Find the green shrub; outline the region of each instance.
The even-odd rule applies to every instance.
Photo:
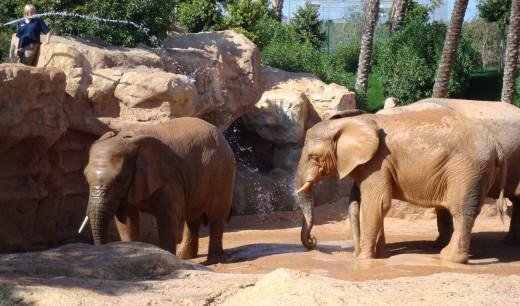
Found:
[[[228,1],[226,7],[227,14],[224,19],[225,21],[225,25],[229,28],[242,28],[249,32],[253,32],[255,25],[260,21],[271,16],[268,7],[270,3],[266,0],[235,0],[233,1]]]
[[[126,20],[134,22],[150,29],[150,33],[160,40],[166,37],[168,27],[173,23],[176,0],[154,1],[132,0],[84,0],[80,1],[60,0],[47,1],[43,0],[35,0],[34,3],[40,13],[47,12],[65,12],[87,15],[92,15],[104,18]],[[150,43],[150,37],[145,33],[127,25],[99,23],[82,19],[55,17],[45,18],[53,31],[65,35],[75,36],[87,38],[92,37],[98,37],[110,44],[129,46],[135,46],[139,43]],[[0,1],[0,20],[3,22],[22,17],[23,2],[13,0]],[[5,29],[11,33],[15,32],[15,26]]]
[[[293,18],[291,19],[290,23],[298,34],[301,42],[308,42],[317,49],[321,48],[326,38],[325,32],[323,30],[323,22],[319,18],[319,14],[318,9],[310,4],[310,2],[305,2],[305,6],[299,7]]]
[[[360,51],[360,41],[352,41],[335,50],[332,55],[332,61],[334,65],[336,65],[346,72],[350,72],[354,73],[357,71]]]
[[[435,74],[442,51],[446,29],[446,25],[428,22],[421,20],[408,21],[402,29],[396,33],[378,49],[375,71],[378,76],[380,84],[383,89],[385,96],[394,96],[398,98],[404,103],[410,103],[427,96],[431,96],[435,78]],[[478,51],[467,41],[463,38],[460,43],[449,84],[449,94],[452,95],[462,91],[469,81],[470,72],[480,66],[480,56]]]
[[[199,32],[219,29],[222,25],[222,13],[215,0],[189,0],[180,3],[177,7],[177,19],[184,27],[189,32]]]

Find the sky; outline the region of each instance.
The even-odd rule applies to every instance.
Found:
[[[362,2],[359,0],[311,0],[312,3],[321,3],[320,14],[322,19],[331,19],[335,20],[343,18],[349,5]],[[434,20],[449,20],[453,8],[454,0],[445,0],[445,5],[434,12]],[[305,3],[305,0],[284,0],[283,14],[286,16],[290,13],[292,16],[297,9],[297,8]],[[478,16],[477,3],[482,0],[469,0],[469,1],[465,16],[466,21]],[[392,0],[381,0],[381,6],[387,6],[391,5]],[[429,0],[419,0],[420,3],[429,3]]]

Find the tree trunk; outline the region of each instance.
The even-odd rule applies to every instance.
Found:
[[[356,91],[361,92],[359,91],[366,92],[367,90],[368,75],[369,71],[372,53],[373,42],[375,26],[376,26],[378,20],[379,10],[379,0],[368,0],[365,7],[365,15],[364,30],[361,43],[361,48],[359,58],[356,82]]]
[[[500,99],[504,102],[511,103],[514,101],[515,91],[515,81],[517,76],[520,35],[520,0],[512,0],[510,20],[507,41],[507,47],[506,51],[504,72],[503,79],[502,98]]]
[[[433,97],[439,98],[446,97],[448,93],[448,87],[452,69],[459,43],[461,35],[461,31],[463,23],[465,12],[468,4],[468,0],[456,0],[453,11],[450,24],[448,30],[445,41],[442,54],[437,73],[433,90]]]
[[[390,34],[392,34],[399,30],[402,25],[404,22],[405,13],[407,4],[407,0],[394,0],[393,4],[390,11]]]
[[[275,16],[278,21],[282,21],[282,18],[283,0],[272,0],[272,4],[273,10]]]

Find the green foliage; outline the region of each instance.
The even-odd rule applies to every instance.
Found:
[[[352,74],[347,73],[334,65],[330,57],[326,54],[321,52],[308,43],[297,43],[275,42],[266,46],[262,53],[262,64],[288,71],[297,72],[306,72],[313,73],[323,81],[328,83],[333,82],[345,86],[349,88],[353,88],[354,79]]]
[[[325,32],[323,30],[323,22],[319,18],[319,13],[317,8],[312,6],[310,2],[306,2],[304,6],[299,8],[290,22],[293,27],[298,34],[301,42],[308,42],[317,49],[321,48],[326,38]]]
[[[442,51],[446,30],[446,26],[442,24],[427,22],[419,20],[409,20],[401,30],[396,33],[383,45],[377,53],[377,65],[375,69],[385,96],[394,96],[398,98],[404,103],[410,103],[427,96],[431,96],[435,78],[435,74]],[[453,68],[449,86],[449,94],[453,95],[463,91],[469,81],[470,73],[481,65],[480,53],[475,49],[471,45],[466,39],[462,38]]]
[[[174,11],[176,0],[155,1],[149,0],[82,0],[78,1],[68,0],[35,0],[33,2],[40,12],[59,12],[63,11],[87,15],[92,15],[104,18],[126,20],[134,22],[150,29],[150,33],[160,39],[165,39],[168,27],[174,22]],[[150,43],[150,39],[144,32],[127,25],[107,24],[81,19],[76,19],[57,17],[50,17],[45,19],[53,31],[65,35],[77,36],[87,38],[98,37],[110,44],[114,44],[126,46],[135,46],[139,43]],[[21,17],[24,5],[18,1],[9,0],[0,2],[0,20],[4,22]],[[15,29],[13,25],[6,30],[13,34]]]
[[[339,48],[334,51],[331,57],[333,64],[338,67],[347,72],[355,73],[357,71],[359,59],[360,49],[360,41],[352,41]]]
[[[487,1],[479,2],[478,6],[480,17],[484,19],[489,22],[497,22],[500,28],[504,29],[509,22],[509,18],[511,9],[511,0],[485,0]]]
[[[268,7],[270,3],[266,0],[234,0],[228,2],[226,6],[227,14],[225,17],[225,25],[229,28],[241,28],[250,32],[254,32],[254,29],[258,22],[265,19],[271,17]]]
[[[248,34],[251,36],[246,35],[261,49],[262,49],[269,44],[275,42],[295,43],[299,43],[299,39],[297,34],[292,26],[287,24],[283,24],[276,20],[272,18],[268,17],[260,20],[253,28],[254,33]]]
[[[180,3],[177,7],[177,19],[188,32],[199,32],[204,31],[217,30],[222,27],[222,13],[215,0],[187,0]]]

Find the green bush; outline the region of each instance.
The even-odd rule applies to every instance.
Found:
[[[166,37],[168,27],[173,23],[176,0],[155,1],[135,0],[83,0],[79,1],[63,0],[46,1],[42,0],[35,0],[34,3],[40,13],[47,12],[65,12],[96,16],[104,18],[132,21],[149,29],[151,35],[155,36],[160,40]],[[58,30],[60,34],[87,38],[92,37],[98,37],[110,44],[129,46],[135,46],[139,43],[145,43],[150,44],[150,37],[142,31],[137,30],[132,26],[117,24],[108,24],[80,19],[56,17],[50,17],[45,20],[56,34]],[[3,22],[22,17],[23,2],[13,0],[0,1],[0,21]],[[15,26],[7,27],[5,31],[11,33],[15,32]]]
[[[433,23],[418,19],[414,21],[409,20],[401,30],[396,33],[378,49],[375,71],[385,95],[398,97],[403,103],[410,103],[427,96],[431,96],[436,72],[442,51],[446,29],[445,24]],[[463,90],[469,81],[470,73],[480,65],[480,54],[470,43],[463,38],[460,43],[449,84],[449,95],[456,94]]]
[[[292,19],[291,19],[290,23],[298,34],[301,42],[305,42],[309,43],[317,49],[321,48],[326,38],[326,34],[323,30],[323,22],[319,18],[319,14],[318,9],[310,4],[310,2],[305,2],[305,5],[299,8]]]
[[[215,0],[188,0],[180,3],[177,7],[177,19],[184,27],[189,32],[199,32],[219,29],[222,25],[222,13]]]
[[[332,60],[333,64],[339,66],[343,71],[355,73],[357,71],[360,51],[360,41],[352,41],[335,50],[332,55]]]
[[[224,19],[226,27],[231,28],[241,28],[249,32],[254,32],[253,30],[257,23],[266,18],[270,17],[270,12],[268,8],[269,4],[268,0],[236,0],[232,1],[228,1],[226,7],[227,14]]]

